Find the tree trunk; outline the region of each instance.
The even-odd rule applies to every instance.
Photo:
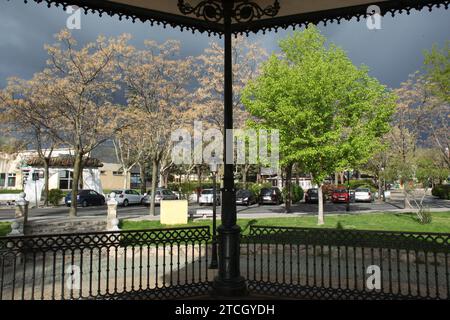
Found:
[[[319,185],[318,192],[318,225],[323,225],[324,223],[324,216],[323,197],[323,184],[322,181]]]
[[[168,186],[169,174],[168,170],[167,170],[163,172],[162,177],[162,186],[165,188],[169,187]]]
[[[43,159],[44,165],[44,190],[43,195],[44,199],[44,206],[48,206],[48,202],[49,186],[49,164],[50,160],[49,158],[45,158]]]
[[[199,199],[202,187],[202,183],[201,178],[202,180],[201,169],[201,165],[197,166],[197,179],[198,183],[197,190],[197,204],[199,203]]]
[[[244,164],[242,168],[242,181],[244,188],[247,188],[247,174],[248,168],[246,164]]]
[[[82,167],[82,154],[78,151],[76,151],[75,154],[74,166],[73,171],[73,177],[71,195],[71,205],[69,213],[70,218],[78,216],[77,215],[77,195],[78,195],[80,176],[82,179],[82,173],[81,175]]]
[[[345,174],[344,172],[340,172],[339,174],[340,182],[342,185],[345,183]]]
[[[382,196],[382,191],[383,193],[382,186],[382,182],[381,175],[379,172],[378,177],[378,200],[381,200]]]
[[[84,165],[82,160],[82,156],[81,159],[81,163],[79,173],[79,188],[81,191],[84,187],[84,176],[83,178]]]
[[[339,173],[337,172],[335,172],[335,185],[338,185],[339,183]]]
[[[127,170],[124,168],[123,167],[123,172],[124,176],[123,181],[123,187],[124,189],[128,189],[129,188],[128,185],[128,176],[129,170]]]
[[[412,208],[412,207],[409,201],[408,193],[407,188],[407,183],[408,183],[407,181],[403,183],[403,187],[404,201],[404,209],[411,208]]]
[[[285,209],[286,213],[290,213],[291,212],[292,196],[292,170],[293,164],[288,164],[286,168],[286,184],[287,194],[285,204]]]
[[[147,193],[146,192],[146,185],[145,168],[145,164],[143,164],[139,163],[140,177],[140,188],[141,194]]]
[[[157,183],[158,169],[158,161],[154,160],[152,160],[152,172],[151,189],[151,193],[150,198],[151,196],[150,207],[150,215],[154,216],[156,215],[155,208],[155,200]]]

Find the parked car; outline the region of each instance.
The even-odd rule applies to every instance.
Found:
[[[358,188],[356,189],[355,190],[355,201],[368,202],[372,202],[374,198],[369,188]]]
[[[277,205],[283,202],[281,190],[277,187],[272,187],[270,188],[262,188],[259,195],[259,203],[262,204],[275,204]]]
[[[337,203],[341,202],[345,203],[349,201],[349,194],[347,190],[348,189],[334,189],[332,193],[331,199],[333,203]]]
[[[94,190],[87,189],[85,190],[79,190],[78,192],[77,199],[77,203],[82,205],[82,207],[86,207],[92,205],[104,205],[105,203],[105,197]],[[66,195],[65,200],[66,207],[67,206],[71,206],[72,198],[71,192],[70,192]]]
[[[241,189],[236,192],[236,204],[239,205],[244,205],[249,206],[249,205],[257,203],[257,200],[255,196],[250,190],[245,189]]]
[[[345,189],[341,188],[343,189],[336,189],[332,192],[331,201],[334,203],[341,203],[354,202],[355,200],[355,191],[353,190],[347,191],[349,190]]]
[[[213,204],[213,189],[206,189],[202,190],[200,195],[199,202],[200,205],[207,204]],[[220,190],[216,190],[216,205],[220,205],[221,203]]]
[[[318,203],[318,189],[316,188],[309,188],[305,194],[305,203]]]
[[[145,197],[138,192],[134,190],[128,189],[124,189],[122,190],[115,190],[111,191],[117,194],[115,198],[119,205],[126,207],[130,204],[138,204],[142,203],[143,197]]]
[[[162,188],[158,188],[156,189],[155,198],[155,204],[160,204],[161,200],[177,200],[178,196],[170,190],[168,189]],[[144,196],[142,200],[142,204],[149,206],[151,202],[151,190],[149,190]]]

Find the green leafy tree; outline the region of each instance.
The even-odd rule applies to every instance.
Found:
[[[313,25],[302,32],[298,32],[280,41],[281,56],[272,55],[262,67],[261,75],[247,85],[242,96],[242,100],[247,110],[255,119],[250,120],[252,126],[267,129],[278,129],[280,137],[280,165],[290,169],[294,163],[301,163],[305,170],[312,174],[313,181],[319,185],[319,201],[318,224],[324,224],[322,186],[325,178],[335,172],[362,164],[377,150],[380,136],[389,130],[389,121],[395,106],[395,98],[377,80],[369,76],[367,67],[355,67],[343,50],[332,44],[326,46],[326,40]],[[289,174],[287,176],[287,188],[291,191]],[[288,198],[286,202],[287,212],[290,206]]]
[[[430,87],[435,95],[441,98],[445,103],[450,103],[450,41],[447,41],[442,49],[435,44],[430,51],[424,51],[425,58],[424,63],[427,77],[430,82]]]

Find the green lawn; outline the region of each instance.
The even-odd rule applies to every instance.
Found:
[[[344,229],[376,230],[397,231],[426,232],[433,232],[450,233],[450,211],[445,212],[436,212],[432,213],[432,222],[426,225],[422,225],[417,222],[415,214],[411,213],[376,213],[356,215],[325,215],[325,225],[322,227],[333,228],[340,227]],[[249,224],[261,225],[303,227],[308,227],[317,228],[317,216],[309,216],[293,217],[286,214],[286,217],[274,218],[248,219],[239,219],[238,223],[247,233]],[[135,221],[123,220],[120,227],[124,230],[131,230],[153,228],[171,228],[176,226],[161,225],[158,221]],[[212,226],[212,220],[197,220],[188,222],[188,226],[202,226],[207,225]],[[10,232],[10,223],[0,222],[0,236],[3,236]],[[179,225],[182,227],[187,225]]]
[[[8,222],[0,222],[0,236],[4,236],[10,232],[11,230],[10,223]]]
[[[356,215],[329,215],[325,217],[325,225],[320,227],[331,228],[339,227],[345,229],[374,230],[399,231],[424,232],[435,232],[450,233],[450,211],[446,212],[438,212],[432,213],[432,222],[426,225],[422,225],[417,222],[415,213],[376,213]],[[239,219],[238,224],[247,232],[249,224],[277,226],[306,227],[317,228],[317,217],[313,216],[292,217],[287,215],[287,217],[273,218],[249,219]],[[158,221],[129,221],[125,220],[121,222],[121,229],[127,230],[153,228],[169,228],[174,226],[161,225]],[[188,226],[198,226],[207,225],[212,226],[211,220],[205,221],[197,220],[188,222]]]

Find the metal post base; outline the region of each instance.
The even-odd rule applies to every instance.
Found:
[[[225,281],[221,279],[218,275],[214,280],[211,292],[211,296],[216,298],[225,297],[223,298],[230,297],[238,297],[247,296],[248,292],[245,280],[244,278],[240,276],[234,279],[230,279],[229,281]]]
[[[240,261],[239,257],[240,253],[240,228],[237,224],[231,227],[232,228],[221,225],[218,229],[219,251],[219,273],[215,278],[213,282],[211,295],[217,297],[229,297],[244,296],[248,294],[246,283],[244,278],[240,276]]]
[[[211,257],[212,255],[211,261],[209,267],[209,269],[218,269],[218,265],[217,250],[217,244],[214,242],[217,240],[213,240],[214,244],[213,242],[212,252]]]

